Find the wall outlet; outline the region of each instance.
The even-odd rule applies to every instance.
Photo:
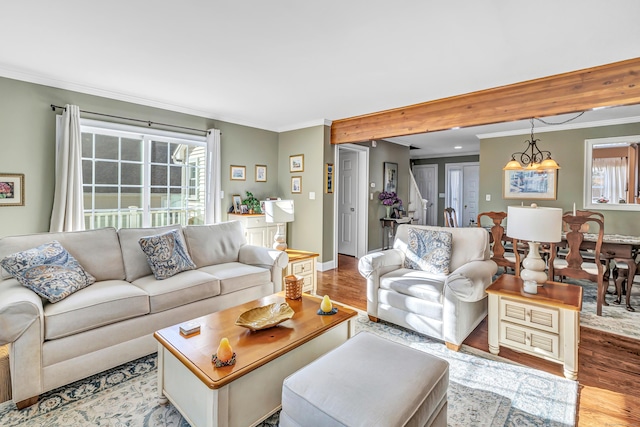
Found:
[[[487,201],[491,201],[491,196],[490,194],[486,194],[485,199]]]
[[[316,196],[315,192],[309,192],[309,199],[311,200],[315,200]]]

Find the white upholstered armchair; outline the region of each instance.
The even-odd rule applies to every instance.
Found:
[[[359,273],[367,279],[367,312],[372,321],[384,320],[405,327],[446,342],[448,348],[458,351],[466,338],[487,315],[487,295],[484,290],[491,284],[493,275],[497,272],[497,264],[490,259],[489,234],[485,229],[476,227],[450,228],[429,226],[403,225],[398,226],[393,248],[363,256],[359,262]],[[450,244],[449,269],[443,268],[442,256],[430,256],[429,242],[419,239],[426,234],[444,236]],[[416,259],[416,252],[420,260],[437,264],[434,269],[409,262],[405,264],[405,258]],[[414,268],[405,268],[409,264]]]

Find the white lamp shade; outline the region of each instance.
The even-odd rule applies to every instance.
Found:
[[[268,201],[264,201],[264,210],[266,223],[285,223],[294,221],[294,200],[270,200]]]
[[[508,237],[515,238],[521,240],[540,242],[560,242],[562,235],[562,219],[563,211],[559,208],[552,208],[532,206],[509,206],[507,214],[507,228],[506,233]]]

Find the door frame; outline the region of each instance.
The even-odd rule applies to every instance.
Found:
[[[358,161],[358,169],[357,184],[358,188],[357,209],[358,215],[356,215],[357,224],[356,229],[356,257],[358,259],[367,254],[368,250],[368,213],[369,191],[368,185],[369,179],[369,147],[353,144],[342,144],[334,146],[334,151],[335,165],[334,169],[335,175],[335,187],[333,213],[333,246],[334,268],[338,268],[338,205],[337,201],[340,196],[340,187],[339,183],[340,175],[340,150],[343,149],[356,152]]]
[[[460,183],[461,187],[461,195],[463,199],[461,202],[462,204],[464,200],[464,170],[465,166],[478,166],[481,164],[478,162],[456,162],[452,163],[445,163],[445,206],[450,206],[449,200],[450,196],[449,189],[449,176],[450,170],[455,169],[461,170],[463,175]],[[459,226],[463,226],[463,218],[462,213],[460,209],[456,209],[456,214]]]

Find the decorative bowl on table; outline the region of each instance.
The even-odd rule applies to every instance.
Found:
[[[251,309],[241,314],[236,321],[235,324],[249,329],[254,331],[273,327],[287,320],[292,318],[295,313],[291,307],[285,302],[281,303],[275,303]]]

